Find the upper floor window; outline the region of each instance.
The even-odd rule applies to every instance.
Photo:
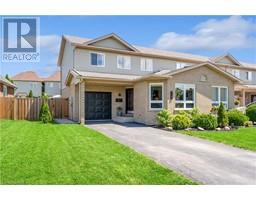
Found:
[[[48,85],[52,88],[54,85],[55,84],[51,83]]]
[[[93,53],[89,54],[91,55],[91,65],[99,67],[104,67],[105,65],[105,55],[101,53]]]
[[[176,69],[180,69],[185,67],[189,65],[188,63],[178,62],[176,62]]]
[[[122,69],[131,69],[131,57],[127,56],[123,56],[119,55],[121,56],[117,56],[117,68]]]
[[[153,60],[151,59],[145,58],[141,58],[141,71],[147,71],[152,72],[153,70]]]
[[[194,108],[195,104],[195,85],[193,84],[184,84],[178,83],[176,84],[175,85],[175,109],[178,110],[186,109],[190,109]]]
[[[240,78],[240,70],[236,69],[232,69],[232,73],[235,77]]]
[[[219,106],[221,102],[222,102],[227,109],[228,105],[228,88],[224,86],[213,86],[212,89],[212,105],[215,106]]]
[[[252,79],[252,72],[251,71],[247,71],[246,74],[246,80],[251,81]]]

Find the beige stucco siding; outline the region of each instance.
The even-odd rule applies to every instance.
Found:
[[[147,81],[139,82],[134,85],[134,118],[136,122],[148,124],[149,125],[156,124],[156,117],[157,113],[161,110],[151,110],[150,107],[149,97],[150,87],[149,89],[150,83],[162,83],[163,85],[163,104],[164,108],[167,108],[168,102],[168,92],[166,92],[168,89],[168,80],[164,80],[166,81]]]
[[[209,113],[210,110],[212,106],[212,86],[227,86],[228,88],[228,104],[229,108],[233,108],[234,106],[234,83],[229,79],[225,77],[221,74],[205,66],[192,70],[187,71],[176,75],[172,77],[170,81],[171,89],[175,95],[175,83],[180,83],[195,84],[195,104],[202,112]],[[170,102],[170,106],[171,110],[174,110],[175,102],[174,98]],[[201,78],[202,74],[207,76],[207,81],[203,82],[202,83]]]

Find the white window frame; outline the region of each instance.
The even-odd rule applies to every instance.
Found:
[[[189,65],[188,63],[182,62],[176,62],[176,69],[181,69]]]
[[[149,83],[149,110],[153,111],[157,111],[163,109],[164,107],[164,84],[162,83]],[[162,88],[162,100],[151,100],[151,87],[153,86],[161,86]],[[162,105],[162,107],[160,108],[151,108],[151,103],[161,103]]]
[[[235,77],[240,78],[240,70],[238,69],[232,69],[232,73]]]
[[[96,52],[90,52],[90,65],[94,67],[105,67],[105,54],[104,53]],[[102,65],[98,65],[97,63],[97,65],[93,65],[91,61],[92,61],[92,57],[91,59],[92,54],[96,54],[104,56],[103,57],[103,64]]]
[[[212,100],[212,104],[218,104],[219,107],[220,103],[223,102],[224,106],[225,104],[227,109],[229,106],[228,104],[229,100],[228,96],[229,92],[228,87],[226,86],[212,86],[212,90],[214,88],[218,88],[218,101],[213,101],[213,98]],[[226,101],[222,101],[221,101],[221,88],[223,88],[227,89],[226,92],[227,90],[226,96],[227,94],[227,98]]]
[[[120,69],[125,69],[130,70],[131,68],[131,57],[130,56],[118,55],[117,56],[117,68]],[[128,67],[124,66],[121,66],[118,61],[119,61],[120,58],[123,58],[128,60],[129,66]]]
[[[191,110],[196,107],[196,102],[195,97],[196,89],[195,84],[179,83],[175,83],[175,89],[174,93],[175,105],[174,103],[175,110]],[[183,100],[176,100],[176,90],[177,86],[180,86],[178,85],[182,86],[181,85],[184,86],[183,91],[184,97],[183,95]],[[189,100],[187,102],[186,97],[186,89],[189,89],[187,88],[192,88],[194,89],[193,98],[194,100],[193,101]],[[183,103],[183,108],[176,108],[176,103]],[[186,105],[188,103],[193,103],[194,105],[194,107],[192,108],[187,108]]]
[[[246,71],[246,80],[248,81],[252,81],[252,71]],[[247,77],[247,73],[248,75],[248,80]]]
[[[141,71],[152,72],[153,72],[153,59],[149,58],[141,58],[140,66],[141,70]],[[150,68],[147,66],[148,61],[150,61],[151,65]]]
[[[52,82],[50,82],[49,85],[50,88],[53,88],[54,87],[54,83]]]

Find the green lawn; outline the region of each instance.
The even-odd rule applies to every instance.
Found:
[[[173,172],[129,148],[114,141],[97,132],[79,125],[75,125],[43,124],[39,122],[0,120],[1,127],[0,132],[1,136],[0,161],[1,184],[196,184],[182,175]]]
[[[241,148],[247,149],[249,150],[256,151],[256,129],[255,127],[251,127],[249,128],[240,128],[236,130],[227,132],[227,131],[221,132],[223,131],[180,131],[181,133],[206,139],[226,144]]]

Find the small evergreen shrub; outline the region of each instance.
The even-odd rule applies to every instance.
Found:
[[[189,115],[182,114],[179,114],[175,115],[172,121],[172,125],[173,129],[178,130],[179,130],[185,129],[191,127],[192,123],[191,119],[187,116]]]
[[[201,114],[197,116],[193,119],[193,123],[195,127],[199,127],[203,128],[207,130],[214,130],[218,125],[216,117],[210,114]]]
[[[221,127],[224,127],[228,125],[228,120],[225,108],[223,103],[221,101],[221,103],[218,109],[217,116],[218,125]]]
[[[248,116],[250,121],[256,122],[256,103],[255,103],[251,105],[246,108],[246,116]]]
[[[229,123],[229,125],[233,125],[232,124],[236,126],[243,126],[246,120],[247,121],[250,119],[240,111],[235,109],[233,109],[229,111],[228,110],[227,115]]]
[[[253,126],[253,122],[251,121],[245,121],[244,124],[245,127],[252,127]]]
[[[166,109],[164,109],[160,111],[157,115],[157,119],[158,123],[164,127],[170,127],[171,125],[172,118],[172,114]]]
[[[31,89],[29,92],[29,93],[28,97],[31,98],[33,97],[33,93]]]
[[[39,116],[40,121],[42,121],[44,123],[48,123],[52,121],[52,117],[48,104],[46,100],[44,100],[42,105],[41,106]]]

